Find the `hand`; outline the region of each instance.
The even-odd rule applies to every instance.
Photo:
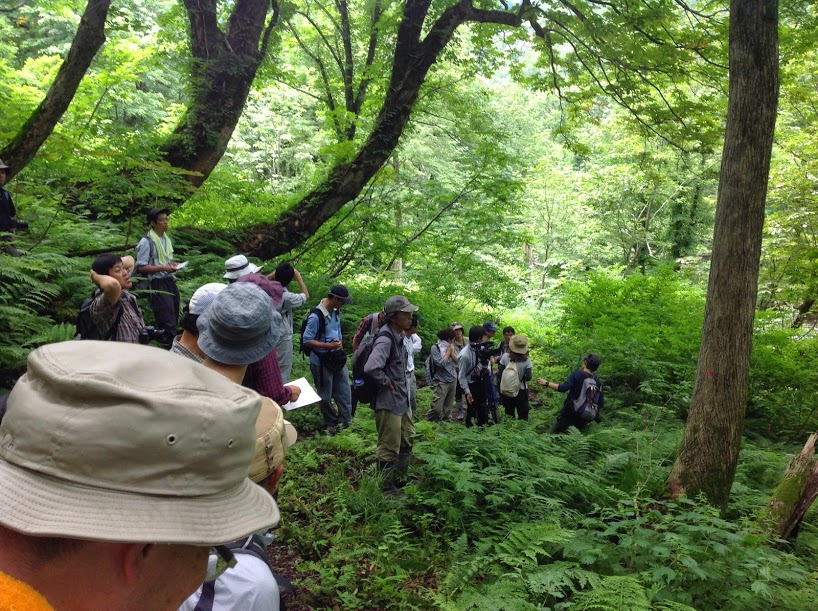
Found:
[[[396,388],[392,382],[390,380],[387,384],[387,388],[388,388],[390,392],[395,392]]]
[[[164,271],[168,272],[172,272],[176,271],[177,267],[177,264],[173,263],[164,266]]]
[[[99,286],[99,281],[100,275],[95,272],[94,270],[90,270],[90,278],[93,282]]]
[[[300,271],[294,268],[293,271],[294,277],[297,281],[301,279],[301,276]]]
[[[472,404],[474,401],[473,395],[471,393],[467,393],[465,396],[466,399],[468,404]]]
[[[548,387],[549,385],[549,381],[543,378],[539,378],[537,381],[538,386],[539,385]]]
[[[337,339],[330,342],[328,342],[327,346],[328,348],[333,350],[342,348],[342,344],[341,340]]]
[[[301,388],[296,385],[287,385],[283,387],[289,390],[291,397],[290,401],[294,402],[297,401],[301,393]]]

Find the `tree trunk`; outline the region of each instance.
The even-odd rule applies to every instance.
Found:
[[[813,307],[815,303],[815,298],[805,298],[802,302],[796,309],[796,316],[791,324],[791,328],[797,329],[801,327],[807,315]]]
[[[96,54],[105,41],[104,27],[111,0],[89,0],[68,53],[47,93],[41,102],[8,145],[0,151],[0,156],[11,168],[7,171],[9,179],[22,170],[34,157],[41,146],[50,135],[70,104],[82,79]]]
[[[767,530],[781,539],[794,540],[797,534],[802,519],[818,495],[818,459],[815,454],[815,449],[818,433],[811,434],[799,455],[793,457],[781,482],[777,487],[769,503],[761,513],[760,522]]]
[[[191,76],[192,100],[176,128],[159,150],[172,166],[191,172],[190,180],[197,188],[208,177],[223,155],[243,110],[256,73],[266,51],[271,31],[278,21],[278,4],[267,0],[237,0],[228,21],[226,33],[218,25],[217,0],[184,0],[190,24],[191,51],[194,59]],[[273,17],[265,28],[265,21],[272,5]]]
[[[741,441],[747,392],[747,381],[767,185],[778,95],[777,0],[730,0],[730,67],[728,112],[721,169],[704,325],[693,395],[683,441],[668,481],[671,493],[703,494],[716,506],[726,506],[733,481]]]
[[[398,32],[389,86],[372,131],[353,159],[349,162],[335,166],[324,181],[309,193],[291,209],[283,213],[275,222],[250,228],[245,235],[241,248],[261,258],[270,258],[290,250],[307,239],[346,203],[356,198],[366,184],[391,156],[407,123],[421,87],[429,70],[449,41],[458,26],[467,21],[477,21],[517,25],[521,23],[520,17],[512,12],[475,9],[470,0],[461,0],[445,10],[430,28],[425,38],[419,38],[432,0],[407,0]]]

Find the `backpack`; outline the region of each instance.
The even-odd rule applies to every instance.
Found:
[[[146,291],[150,289],[150,283],[149,274],[143,275],[138,272],[136,268],[132,277],[132,292]],[[153,265],[158,264],[156,249],[156,246],[150,236],[149,231],[142,237],[147,239],[149,247],[149,255],[148,264]]]
[[[574,402],[574,413],[581,421],[588,422],[597,419],[599,415],[599,403],[602,396],[601,385],[593,375],[588,375],[583,381],[579,397]]]
[[[433,344],[429,355],[424,362],[425,376],[427,385],[432,385],[434,381],[435,371],[437,367],[432,357],[431,351],[437,347],[439,353],[440,349],[437,344]]]
[[[396,347],[395,339],[387,329],[383,329],[373,336],[370,334],[364,337],[353,356],[352,365],[353,384],[352,389],[353,394],[359,403],[368,404],[372,403],[377,394],[378,386],[371,378],[364,373],[364,367],[371,353],[376,339],[384,335],[388,336],[391,342],[390,357]]]
[[[86,340],[101,340],[110,341],[114,337],[124,310],[125,304],[121,304],[118,312],[107,334],[103,337],[93,320],[91,312],[91,307],[94,300],[103,292],[99,289],[94,291],[90,297],[84,299],[80,307],[77,317],[75,339]]]
[[[499,388],[500,394],[507,397],[516,397],[521,389],[519,372],[517,362],[510,361],[508,365],[505,367],[501,376]]]
[[[313,314],[316,314],[318,321],[318,328],[315,339],[322,341],[321,338],[325,337],[325,328],[326,322],[322,311],[317,307],[311,309],[302,321],[300,333],[300,350],[305,356],[309,357],[313,349],[309,346],[305,345],[303,337],[307,326],[309,317]]]

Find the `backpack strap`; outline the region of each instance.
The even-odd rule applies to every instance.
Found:
[[[374,336],[378,328],[377,323],[379,312],[375,312],[370,315],[371,318],[370,323],[370,333]]]

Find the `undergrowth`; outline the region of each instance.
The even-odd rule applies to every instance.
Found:
[[[360,407],[353,428],[334,437],[318,436],[293,446],[279,500],[283,517],[277,549],[295,553],[301,604],[315,608],[522,609],[810,609],[818,605],[818,542],[814,519],[808,519],[795,548],[778,547],[754,526],[755,515],[783,472],[788,457],[781,450],[747,441],[742,453],[729,517],[696,500],[663,498],[664,483],[683,428],[665,408],[654,408],[638,414],[624,409],[584,433],[554,436],[537,432],[537,425],[550,420],[558,407],[555,397],[537,402],[530,422],[504,421],[500,426],[468,429],[458,424],[419,423],[412,483],[398,500],[381,494],[370,456],[375,444],[374,422],[367,406]],[[429,403],[429,391],[421,390],[421,406]]]

